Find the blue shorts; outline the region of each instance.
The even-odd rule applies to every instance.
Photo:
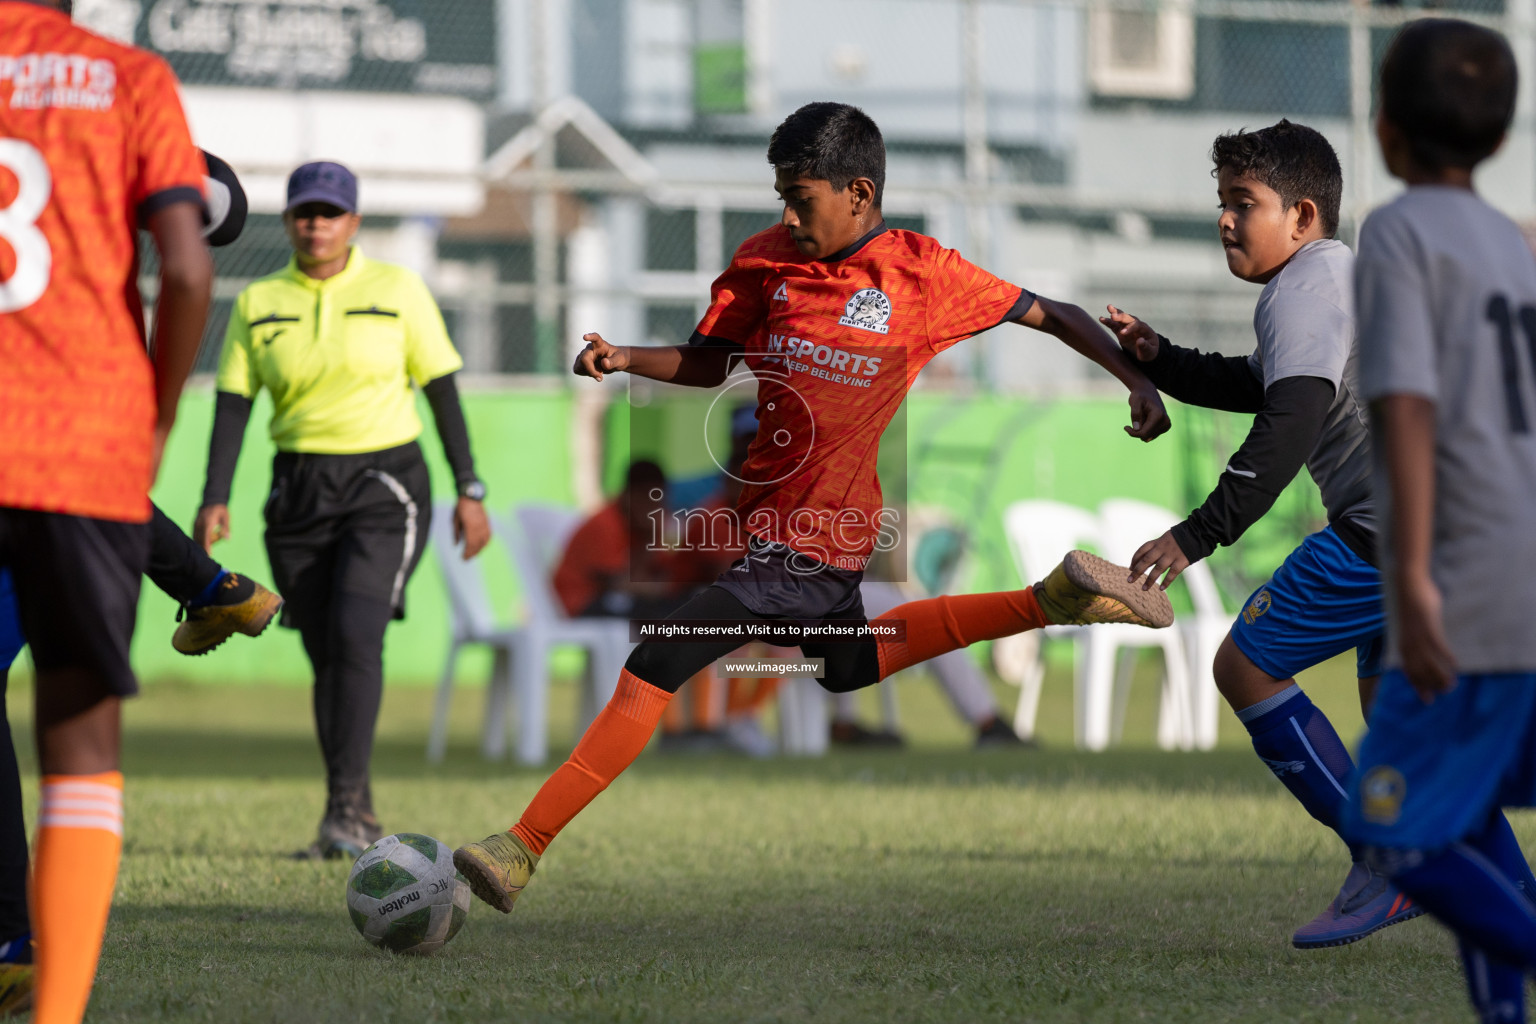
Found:
[[[1379,571],[1354,553],[1330,527],[1307,537],[1265,584],[1252,594],[1229,633],[1237,646],[1257,667],[1276,679],[1288,679],[1352,647],[1357,652],[1357,676],[1363,678],[1380,675],[1385,629],[1382,583]]]
[[[1399,669],[1387,671],[1377,692],[1350,789],[1342,827],[1347,841],[1400,850],[1439,850],[1481,828],[1496,807],[1536,805],[1536,672],[1469,675],[1459,676],[1455,688],[1425,705]]]
[[[22,632],[19,613],[9,572],[5,568],[0,568],[0,673],[8,669],[26,642]]]

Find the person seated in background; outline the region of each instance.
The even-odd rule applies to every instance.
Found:
[[[686,592],[675,580],[668,553],[653,535],[665,512],[666,476],[659,465],[650,460],[636,460],[629,465],[622,491],[583,522],[571,536],[553,573],[552,585],[567,614],[572,617],[662,618],[675,608]]]

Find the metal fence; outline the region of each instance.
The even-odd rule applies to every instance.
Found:
[[[1217,133],[1291,118],[1316,126],[1334,142],[1347,174],[1341,236],[1350,241],[1360,216],[1392,190],[1373,149],[1371,82],[1394,28],[1427,9],[1402,5],[1262,0],[1170,0],[1161,4],[1089,0],[503,0],[500,100],[487,104],[487,208],[476,218],[369,218],[364,245],[385,258],[407,253],[435,290],[472,373],[560,375],[582,330],[598,329],[627,342],[677,343],[688,337],[716,275],[739,242],[779,216],[763,151],[774,124],[803,101],[831,98],[860,104],[880,122],[888,144],[887,221],[929,233],[1007,278],[1093,309],[1114,300],[1188,344],[1237,352],[1250,345],[1253,289],[1228,277],[1215,238],[1214,192],[1206,154]],[[1017,332],[998,331],[941,360],[932,375],[938,385],[1045,393],[1090,387],[1094,377],[1080,359]],[[488,4],[309,3],[396,27],[414,18],[434,28],[439,80],[452,78],[442,67],[484,67],[499,55],[483,36]],[[213,365],[230,302],[244,284],[287,260],[281,224],[255,216],[243,239],[218,255],[218,300],[200,367]],[[1493,202],[1524,218],[1536,211],[1536,148],[1526,85],[1515,134],[1483,184]],[[1533,0],[1452,0],[1433,9],[1490,23],[1510,35],[1523,66],[1530,68]],[[273,86],[315,84],[294,60],[231,62],[228,52],[177,55],[182,74],[215,81],[241,67]],[[333,85],[388,88],[405,65],[357,59]],[[146,14],[140,41],[157,42]]]

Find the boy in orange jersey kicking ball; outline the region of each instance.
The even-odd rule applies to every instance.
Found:
[[[891,529],[876,473],[879,440],[921,368],[936,354],[970,336],[1010,320],[1053,335],[1113,373],[1130,390],[1131,436],[1150,441],[1170,426],[1156,390],[1087,312],[1005,283],[924,235],[885,228],[880,211],[886,155],[878,126],[859,109],[838,103],[811,103],[794,112],[774,133],[767,152],[785,208],[780,224],[745,241],[712,289],[712,303],[687,346],[620,348],[591,333],[574,372],[597,379],[617,370],[686,386],[717,388],[740,360],[757,377],[758,431],[743,468],[738,514],[749,553],[671,616],[669,621],[771,624],[865,623],[859,588],[867,560]],[[1127,571],[1075,551],[1042,583],[1014,592],[931,598],[901,605],[870,626],[895,628],[894,637],[798,642],[807,657],[825,659],[824,687],[836,693],[867,686],[910,665],[971,644],[1053,624],[1118,621],[1162,628],[1173,621],[1165,594],[1127,582]],[[508,913],[548,845],[564,826],[640,754],[676,689],[696,672],[742,645],[740,638],[712,641],[642,642],[630,656],[611,701],[510,830],[456,850],[455,863],[480,899]]]

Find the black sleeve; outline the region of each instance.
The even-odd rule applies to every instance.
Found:
[[[1150,362],[1134,362],[1161,392],[1187,404],[1234,412],[1258,413],[1264,405],[1265,393],[1262,382],[1252,371],[1247,357],[1232,357],[1179,347],[1160,335],[1158,355]]]
[[[477,480],[468,431],[455,381],[455,374],[450,373],[428,382],[422,389],[431,407],[439,436],[457,485],[462,487]]]
[[[1230,459],[1216,487],[1204,503],[1171,531],[1183,554],[1193,562],[1207,557],[1218,545],[1230,545],[1269,510],[1280,493],[1299,472],[1315,446],[1335,396],[1332,382],[1318,377],[1288,377],[1278,381],[1265,392],[1263,404],[1244,443]]]
[[[203,507],[228,503],[234,474],[253,404],[252,400],[236,393],[220,391],[216,395],[215,413],[210,444],[207,473],[202,502]]]
[[[714,335],[709,335],[694,331],[688,340],[687,345],[693,347],[717,347],[730,349],[734,351],[743,351],[745,347],[744,343],[720,336]]]

